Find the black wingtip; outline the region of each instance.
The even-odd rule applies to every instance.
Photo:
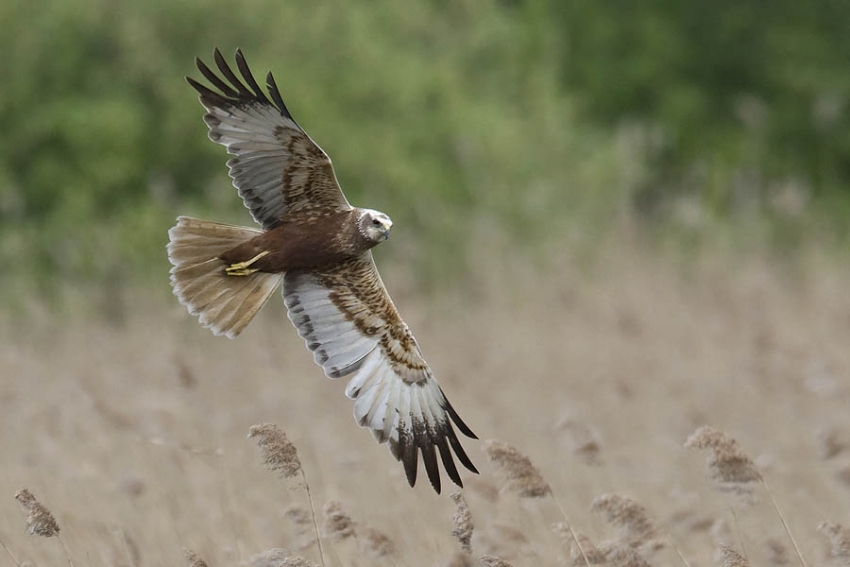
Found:
[[[437,461],[435,445],[425,436],[423,436],[421,445],[422,459],[428,477],[431,485],[438,495],[441,491],[441,481],[439,469]]]
[[[418,452],[416,444],[413,441],[413,439],[407,438],[404,443],[403,462],[407,479],[410,486],[414,487],[417,479],[418,461]]]
[[[458,418],[456,413],[443,407],[451,416],[443,414],[438,417],[431,411],[424,421],[413,418],[409,424],[401,427],[397,426],[394,433],[398,436],[387,439],[391,454],[403,465],[408,483],[413,488],[417,479],[418,459],[421,452],[423,465],[431,485],[437,494],[442,494],[442,481],[439,463],[441,462],[449,480],[462,489],[464,485],[454,460],[455,456],[465,468],[475,474],[479,472],[460,443],[452,424],[453,419],[459,423],[458,427],[470,437],[476,438],[469,428]],[[376,438],[381,443],[384,439],[378,434]],[[439,462],[437,457],[439,451]]]
[[[187,77],[189,84],[211,103],[219,106],[236,105],[248,103],[258,103],[265,104],[275,107],[282,115],[291,120],[295,121],[282,99],[278,88],[271,73],[266,76],[267,88],[271,101],[254,78],[241,48],[236,48],[235,59],[241,80],[228,64],[220,49],[216,47],[213,51],[213,59],[220,76],[204,63],[199,57],[195,56],[195,65],[203,76],[218,92],[214,91],[192,79]]]
[[[439,435],[436,440],[436,444],[438,449],[443,466],[448,476],[453,483],[462,488],[463,484],[460,476],[453,459],[445,435]]]
[[[222,94],[216,93],[205,87],[203,92],[196,87],[194,88],[203,94],[210,94],[221,99],[220,103],[231,103],[235,101],[229,99],[239,99],[239,92],[226,83],[215,74],[200,58],[196,57],[195,60],[196,66],[199,71],[213,86],[219,90]]]
[[[220,61],[223,62],[224,58],[219,48],[215,47],[213,52],[213,56],[214,60],[218,65]]]
[[[257,99],[267,104],[271,104],[257,83],[253,75],[241,50],[242,49],[237,49],[235,58],[237,63],[237,68],[250,89],[252,90]]]
[[[462,464],[471,472],[478,474],[479,472],[466,453],[459,441],[450,422],[446,421],[446,436],[452,449]]]
[[[266,77],[266,84],[269,94],[281,113],[283,115],[294,122],[295,121],[283,100],[272,73],[270,71]]]
[[[440,391],[445,401],[445,408],[452,420],[457,426],[459,431],[460,431],[466,436],[473,439],[478,439],[477,435],[472,431],[470,427],[465,424],[453,407],[441,389]]]

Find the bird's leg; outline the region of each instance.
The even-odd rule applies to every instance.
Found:
[[[253,264],[270,253],[267,249],[261,252],[252,258],[246,261],[232,264],[225,269],[226,274],[232,276],[247,276],[259,271],[258,269],[249,267]]]

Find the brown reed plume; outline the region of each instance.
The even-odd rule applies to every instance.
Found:
[[[36,535],[46,537],[58,536],[60,528],[56,520],[47,508],[40,503],[30,491],[26,489],[22,489],[16,493],[15,497],[22,507],[26,515],[26,520],[27,532],[32,535]]]
[[[600,551],[604,554],[607,564],[613,567],[650,567],[649,564],[637,550],[625,544],[616,542],[607,542],[600,545]]]
[[[483,567],[513,567],[512,564],[497,557],[488,555],[480,556],[480,562]]]
[[[453,515],[453,528],[452,535],[460,543],[462,550],[468,554],[472,554],[471,540],[474,529],[474,525],[471,513],[463,493],[459,491],[454,491],[450,496],[456,506],[455,512]]]
[[[606,522],[619,529],[619,540],[623,543],[642,552],[649,552],[657,550],[664,546],[660,530],[643,505],[630,498],[616,494],[604,494],[595,498],[591,505],[591,510],[602,514]]]
[[[315,544],[315,537],[312,520],[312,516],[310,510],[300,505],[294,504],[286,508],[283,515],[290,521],[292,529],[292,535],[298,543],[295,549],[299,551],[306,549]]]
[[[710,449],[711,453],[707,460],[707,465],[711,478],[717,482],[720,489],[736,492],[747,491],[746,484],[762,480],[761,475],[748,455],[740,449],[736,440],[729,437],[722,432],[708,426],[704,426],[697,429],[686,441],[684,447],[698,449]]]
[[[185,548],[184,551],[184,555],[188,564],[188,567],[208,567],[207,563],[191,549]]]
[[[721,545],[720,547],[722,566],[725,567],[749,567],[749,561],[734,549],[732,547]]]
[[[303,558],[291,555],[288,550],[281,548],[274,548],[258,553],[249,558],[247,562],[243,563],[243,567],[314,567],[314,564]]]
[[[551,489],[549,485],[543,478],[540,472],[531,462],[529,458],[510,445],[499,440],[488,440],[483,443],[483,447],[489,458],[497,467],[500,473],[506,481],[505,489],[512,492],[516,492],[521,497],[537,498],[551,494]]]
[[[283,563],[275,567],[314,567],[314,564],[303,558],[294,556],[292,556],[284,559]]]
[[[562,544],[569,554],[569,559],[571,564],[577,567],[585,564],[585,561],[592,565],[599,565],[606,563],[606,557],[596,546],[588,536],[580,531],[575,530],[575,539],[573,539],[573,530],[570,529],[565,522],[559,522],[552,525],[552,530],[558,537]]]
[[[317,521],[311,491],[295,445],[291,443],[285,433],[275,424],[266,423],[254,425],[249,428],[248,438],[259,438],[257,442],[262,454],[263,462],[268,470],[278,473],[282,478],[287,479],[295,478],[300,474],[303,487],[307,496],[313,523],[316,541],[320,555],[321,565],[324,567],[325,563],[324,552]]]
[[[375,528],[356,521],[347,513],[343,509],[339,501],[331,500],[326,503],[323,508],[323,531],[326,536],[337,542],[352,538],[357,541],[360,552],[372,559],[387,557],[392,558],[396,551],[396,546],[392,539],[383,532]]]
[[[296,448],[289,440],[286,434],[276,424],[260,424],[250,427],[248,437],[250,438],[259,437],[257,443],[262,452],[263,463],[268,470],[279,473],[281,478],[290,479],[299,475],[303,470]]]
[[[564,510],[560,503],[554,496],[550,486],[542,476],[539,470],[532,464],[531,460],[509,444],[495,439],[483,441],[483,449],[506,482],[504,489],[508,491],[517,493],[520,497],[533,498],[551,497],[564,519],[567,527],[584,559],[585,565],[590,565],[572,528]]]
[[[830,548],[829,553],[830,558],[843,565],[850,565],[850,530],[840,524],[829,521],[824,521],[819,524],[817,529],[829,539]]]
[[[355,526],[351,517],[343,510],[340,501],[332,500],[325,503],[323,510],[323,531],[325,535],[338,542],[355,536]]]
[[[289,550],[282,548],[272,548],[252,555],[244,564],[245,567],[277,567],[283,564],[289,556]]]
[[[602,461],[600,457],[601,447],[596,435],[592,429],[585,423],[576,419],[570,417],[566,417],[557,424],[558,429],[565,432],[569,437],[573,454],[589,465],[596,466],[601,465]]]
[[[748,483],[760,481],[772,504],[795,551],[796,556],[803,567],[808,567],[798,545],[777,502],[764,477],[757,469],[753,461],[738,445],[737,441],[720,431],[708,426],[704,426],[697,429],[685,442],[684,447],[698,449],[710,449],[711,453],[707,460],[707,464],[711,478],[717,482],[719,490],[730,490],[739,494],[752,491],[745,487]],[[734,507],[731,514],[735,515]]]
[[[28,489],[25,488],[18,491],[15,496],[26,515],[26,520],[27,532],[32,535],[36,535],[44,537],[56,537],[59,541],[62,547],[69,565],[73,567],[73,563],[65,543],[59,534],[60,528],[56,520],[47,507],[40,503]]]
[[[357,525],[357,539],[361,546],[362,551],[373,558],[389,557],[395,554],[395,545],[389,536],[377,529],[370,526]]]
[[[310,515],[308,510],[298,505],[291,505],[285,509],[284,516],[297,526],[301,526],[310,522]]]

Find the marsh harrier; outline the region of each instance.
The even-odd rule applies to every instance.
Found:
[[[476,438],[445,397],[407,325],[400,317],[376,269],[370,249],[389,238],[392,222],[388,216],[375,210],[352,207],[343,195],[328,156],[294,120],[269,72],[266,95],[253,77],[240,50],[235,56],[239,78],[216,49],[213,57],[220,76],[198,59],[196,65],[213,89],[187,77],[187,81],[200,95],[210,139],[224,146],[233,157],[227,163],[233,184],[261,229],[239,227],[181,216],[169,232],[168,257],[173,266],[170,272],[174,294],[214,334],[236,338],[280,284],[291,322],[329,378],[351,377],[344,393],[354,401],[354,416],[360,426],[368,428],[379,443],[387,442],[394,457],[403,463],[410,486],[416,482],[419,452],[432,487],[439,493],[441,484],[437,453],[451,481],[463,486],[451,453],[470,471],[477,472],[457,438],[452,422],[466,436]]]

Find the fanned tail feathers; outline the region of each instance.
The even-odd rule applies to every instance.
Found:
[[[217,335],[225,335],[232,339],[238,336],[281,283],[284,274],[257,272],[247,276],[228,276],[225,272],[226,263],[217,256],[263,232],[259,230],[224,224],[182,216],[177,219],[177,225],[169,230],[168,258],[173,265],[170,278],[174,293],[188,309],[190,313],[199,317],[199,322]]]

